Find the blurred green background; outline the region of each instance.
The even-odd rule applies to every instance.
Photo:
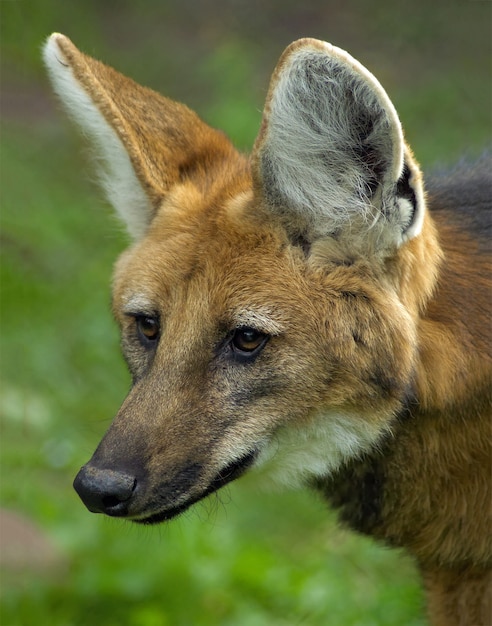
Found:
[[[409,558],[340,529],[322,501],[310,493],[264,493],[252,476],[244,478],[166,526],[144,528],[87,513],[70,486],[78,467],[87,461],[128,389],[129,379],[119,353],[118,336],[109,311],[109,283],[113,261],[125,245],[125,236],[95,187],[84,148],[51,97],[40,60],[41,41],[54,30],[68,34],[80,48],[147,85],[196,109],[207,122],[226,131],[242,150],[252,147],[270,74],[284,46],[300,36],[315,36],[347,49],[379,77],[400,113],[408,139],[425,169],[450,164],[463,155],[474,157],[491,143],[491,2],[476,0],[381,0],[377,2],[346,0],[202,0],[4,0],[0,2],[1,54],[1,396],[1,622],[2,626],[37,625],[182,625],[287,626],[300,625],[369,626],[422,625],[426,623],[417,572]]]

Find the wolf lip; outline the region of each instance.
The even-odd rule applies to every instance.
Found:
[[[211,483],[207,493],[211,493],[237,478],[249,468],[254,461],[257,455],[257,450],[254,450],[236,461],[232,462],[228,465],[220,472],[216,476]]]
[[[237,460],[232,462],[222,469],[211,482],[207,489],[197,496],[188,500],[181,505],[156,513],[152,514],[147,517],[133,520],[137,523],[141,524],[150,525],[157,524],[161,522],[167,521],[179,515],[196,503],[240,476],[249,468],[256,458],[258,451],[254,450]]]

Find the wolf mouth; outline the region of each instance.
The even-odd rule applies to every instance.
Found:
[[[167,521],[181,514],[197,502],[203,499],[239,477],[252,465],[258,454],[258,450],[253,450],[239,459],[230,463],[218,473],[205,490],[200,494],[175,507],[170,508],[150,515],[148,517],[131,520],[137,523],[145,525],[152,525]]]

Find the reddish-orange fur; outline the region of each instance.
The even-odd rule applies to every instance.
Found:
[[[292,55],[305,49],[325,50],[325,44],[303,40],[288,49],[275,71],[263,123],[251,162],[237,153],[227,139],[201,122],[192,111],[137,85],[111,69],[81,54],[68,39],[57,35],[56,42],[62,58],[121,141],[154,211],[145,233],[117,262],[114,281],[114,311],[123,332],[123,345],[136,382],[86,471],[85,482],[101,478],[101,466],[122,474],[127,462],[143,466],[136,475],[147,491],[133,495],[126,515],[138,521],[159,521],[175,514],[225,482],[221,469],[268,435],[291,428],[309,432],[320,410],[380,434],[372,447],[362,449],[315,482],[351,526],[393,546],[405,547],[418,561],[428,595],[430,616],[434,626],[483,625],[492,623],[490,570],[492,551],[490,527],[491,481],[491,386],[490,259],[475,235],[452,216],[467,204],[457,196],[449,208],[438,193],[430,190],[421,232],[401,245],[364,255],[351,249],[351,233],[313,239],[294,231],[294,220],[275,214],[268,200],[261,163],[269,123],[271,96]],[[255,316],[275,326],[259,364],[231,367],[223,347],[231,329],[256,323]],[[145,353],[135,341],[135,320],[158,311],[166,348]],[[409,149],[404,150],[417,189],[421,177]],[[156,494],[168,501],[169,512],[154,514]],[[236,321],[253,309],[252,322]]]

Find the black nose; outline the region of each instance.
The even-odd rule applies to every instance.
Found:
[[[89,511],[96,513],[104,513],[111,516],[127,516],[129,502],[136,488],[137,481],[134,476],[118,471],[107,469],[100,469],[86,464],[80,470],[73,483],[74,488]]]

